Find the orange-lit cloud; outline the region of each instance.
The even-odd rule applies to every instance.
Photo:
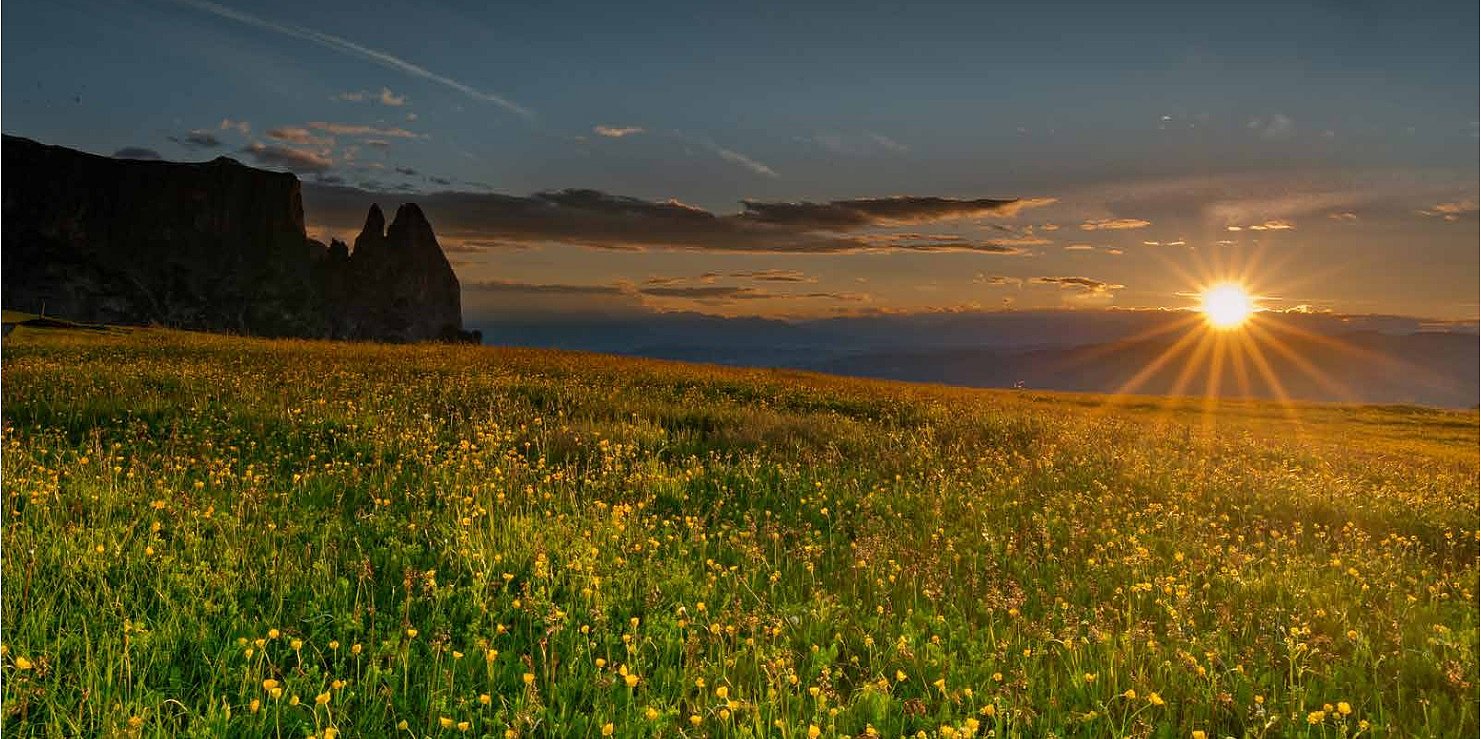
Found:
[[[335,135],[356,136],[369,136],[393,138],[405,138],[410,139],[425,138],[425,136],[399,127],[381,128],[365,125],[316,121],[307,123],[308,127]]]
[[[1439,203],[1427,209],[1419,211],[1422,215],[1440,218],[1445,221],[1450,222],[1458,221],[1464,218],[1475,218],[1478,212],[1478,207],[1475,201],[1468,200]]]
[[[771,202],[743,201],[744,211],[740,217],[759,223],[821,229],[897,225],[909,225],[966,218],[1015,216],[1022,209],[1047,205],[1057,202],[1052,198],[1020,199],[963,199],[916,196],[894,196],[820,202]]]
[[[646,132],[644,128],[635,126],[617,126],[597,125],[592,129],[595,133],[601,136],[611,138],[621,138]]]
[[[255,142],[240,150],[253,158],[257,163],[268,166],[275,166],[301,173],[312,173],[323,172],[333,167],[333,160],[326,154],[283,146],[263,144],[259,142]]]
[[[1245,230],[1254,231],[1268,231],[1291,230],[1296,226],[1289,221],[1274,219],[1259,223],[1245,226],[1237,225],[1226,225],[1226,231],[1236,232]]]
[[[1124,230],[1144,228],[1152,225],[1150,221],[1132,218],[1119,218],[1115,219],[1097,219],[1089,220],[1081,224],[1080,228],[1087,231],[1104,230]]]

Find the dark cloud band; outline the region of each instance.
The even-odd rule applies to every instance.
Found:
[[[722,215],[674,200],[651,201],[586,189],[571,189],[520,196],[450,190],[416,196],[445,240],[522,244],[561,243],[603,249],[680,249],[775,253],[845,253],[867,251],[972,252],[1002,254],[1019,253],[1018,246],[991,240],[911,241],[857,231],[872,227],[989,215],[1006,216],[1038,201],[909,197],[840,201],[822,204],[748,202],[742,213]],[[348,232],[359,227],[367,204],[386,194],[351,188],[311,184],[304,187],[305,208],[315,226]]]

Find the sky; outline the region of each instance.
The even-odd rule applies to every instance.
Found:
[[[465,314],[515,305],[551,311],[695,311],[723,316],[815,317],[919,312],[1187,307],[1205,283],[1240,279],[1271,309],[1475,320],[1478,314],[1478,23],[1476,2],[1156,3],[779,3],[674,4],[421,2],[298,3],[188,0],[62,0],[6,4],[0,20],[0,126],[7,133],[109,155],[202,161],[221,156],[300,175],[311,236],[353,239],[370,203],[421,202],[464,285]]]

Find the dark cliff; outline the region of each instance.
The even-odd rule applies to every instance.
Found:
[[[198,164],[112,159],[5,135],[3,142],[3,246],[0,250],[0,301],[7,308],[96,323],[145,324],[270,336],[328,337],[396,341],[460,338],[461,322],[458,282],[419,208],[403,205],[390,232],[366,240],[368,251],[347,255],[342,244],[327,248],[306,239],[299,181],[293,175],[255,169],[226,158]]]
[[[425,216],[416,204],[402,204],[389,228],[378,205],[372,205],[352,253],[346,257],[343,244],[332,244],[328,256],[327,299],[340,308],[333,315],[332,336],[351,339],[380,337],[392,340],[410,340],[416,337],[457,339],[461,325],[460,286]]]

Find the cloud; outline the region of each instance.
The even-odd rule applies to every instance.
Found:
[[[180,137],[170,137],[171,141],[189,148],[216,148],[221,146],[223,142],[210,131],[205,129],[195,129]]]
[[[1276,140],[1288,138],[1295,133],[1295,123],[1291,118],[1281,113],[1275,113],[1268,116],[1254,118],[1247,122],[1246,127],[1262,138],[1269,140]]]
[[[849,156],[866,156],[887,153],[897,154],[907,152],[909,147],[884,135],[868,131],[860,133],[849,133],[827,132],[815,134],[799,140],[812,143],[832,153]]]
[[[333,161],[325,154],[283,146],[263,144],[259,142],[255,142],[240,150],[250,156],[259,164],[280,167],[299,173],[316,173],[325,171],[333,167]]]
[[[800,271],[779,269],[768,269],[766,270],[738,271],[729,273],[730,277],[740,278],[766,282],[809,283],[818,281],[815,279]]]
[[[251,123],[244,121],[235,121],[226,117],[220,122],[219,127],[222,130],[234,130],[243,136],[250,135],[251,131]]]
[[[728,300],[774,298],[778,295],[754,287],[711,285],[701,286],[652,286],[641,288],[637,292],[648,296],[707,300],[724,299]]]
[[[356,136],[370,136],[392,138],[403,138],[410,139],[425,138],[425,136],[399,127],[381,128],[365,125],[317,121],[307,123],[308,127],[335,135]]]
[[[1471,200],[1439,203],[1427,209],[1418,211],[1420,214],[1431,217],[1437,217],[1447,222],[1454,222],[1464,219],[1475,219],[1478,213],[1478,207],[1476,202]]]
[[[707,272],[694,276],[652,276],[644,282],[645,285],[662,287],[681,285],[688,283],[714,284],[720,278],[749,280],[760,282],[801,284],[804,283],[816,283],[818,279],[796,270],[768,269],[764,270],[749,270],[725,272]]]
[[[377,99],[382,105],[394,107],[399,107],[405,104],[406,100],[406,95],[395,95],[389,88],[383,87]]]
[[[923,236],[915,234],[870,234],[858,237],[880,249],[897,249],[921,252],[970,252],[1014,255],[1026,253],[1021,247],[1027,245],[1037,245],[1050,243],[1044,240],[1028,239],[998,239],[982,241],[974,241],[960,236]]]
[[[410,176],[414,176],[419,173],[414,169],[409,167],[396,167],[394,171],[400,174]]]
[[[620,138],[645,133],[645,128],[634,126],[619,127],[603,125],[597,125],[592,130],[598,135],[610,138]]]
[[[158,160],[162,159],[159,153],[153,149],[141,147],[130,146],[117,149],[112,156],[116,158],[125,159],[148,160]]]
[[[776,179],[780,175],[767,165],[732,150],[711,144],[710,149],[723,160],[736,164],[757,174]]]
[[[1144,228],[1152,225],[1150,221],[1131,218],[1118,218],[1114,219],[1096,219],[1088,220],[1080,225],[1081,229],[1086,231],[1105,230],[1124,230]]]
[[[892,152],[901,153],[908,151],[909,147],[884,135],[872,132],[866,132],[865,136],[872,141],[881,147]]]
[[[980,273],[973,278],[973,282],[993,286],[1010,286],[1021,287],[1024,281],[1023,278],[998,275],[991,275]]]
[[[1088,294],[1101,295],[1108,294],[1115,290],[1124,289],[1124,285],[1109,283],[1085,277],[1071,276],[1073,277],[1032,277],[1029,282],[1040,284],[1055,285],[1063,289],[1072,289]]]
[[[812,300],[819,299],[846,302],[866,302],[872,298],[868,294],[843,292],[780,293],[754,287],[717,285],[675,286],[664,284],[648,284],[639,286],[624,282],[601,284],[534,283],[504,280],[487,280],[464,284],[464,292],[487,293],[519,293],[535,295],[600,296],[626,296],[667,300],[679,300],[713,304],[755,300],[789,300],[793,299]]]
[[[502,96],[479,90],[458,80],[435,73],[425,68],[382,51],[363,46],[336,36],[300,26],[277,23],[206,0],[174,0],[180,3],[244,25],[304,40],[339,53],[358,58],[450,88],[476,100],[492,103],[528,119],[533,117],[532,111]]]
[[[815,204],[749,202],[741,213],[718,214],[674,200],[651,201],[590,190],[574,189],[539,193],[522,197],[474,191],[445,191],[420,195],[418,200],[441,234],[455,241],[485,241],[529,245],[556,243],[602,249],[647,249],[829,254],[880,251],[1020,253],[1018,246],[990,241],[976,242],[956,237],[919,241],[860,231],[883,224],[1009,212],[1025,201],[960,201],[940,198],[908,197]],[[358,229],[369,202],[398,198],[363,189],[309,185],[304,188],[306,211],[318,226],[341,230]],[[809,216],[819,208],[825,217]]]
[[[373,100],[383,105],[394,107],[399,107],[405,104],[407,99],[405,95],[397,95],[386,87],[382,87],[378,93],[366,91],[346,91],[333,96],[332,100],[351,102],[362,102],[368,100]]]
[[[1246,226],[1234,225],[1226,225],[1226,231],[1236,232],[1244,230],[1255,231],[1268,231],[1293,230],[1296,226],[1288,221],[1283,220],[1273,219],[1264,222]]]
[[[864,226],[919,224],[947,220],[996,216],[1013,216],[1022,208],[1051,204],[1053,199],[963,199],[912,196],[839,200],[822,203],[804,202],[773,202],[743,201],[744,210],[742,217],[761,223],[821,229],[853,228]]]
[[[315,136],[309,129],[302,127],[287,126],[270,129],[265,134],[272,139],[300,145],[328,146],[333,144],[333,138]]]
[[[1096,247],[1088,244],[1072,244],[1064,247],[1065,250],[1072,251],[1094,251]]]
[[[486,280],[477,282],[464,283],[461,288],[465,292],[512,292],[546,294],[622,295],[634,293],[633,288],[629,285],[614,284],[610,285],[557,284],[551,283],[533,283],[504,280]]]

